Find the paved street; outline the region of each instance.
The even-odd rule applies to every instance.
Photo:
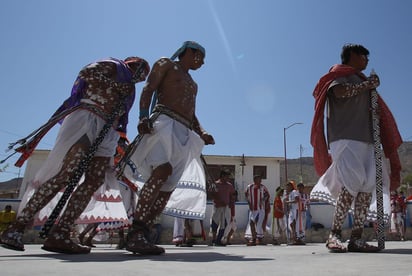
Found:
[[[9,276],[18,275],[51,275],[100,276],[113,275],[132,276],[155,275],[179,276],[190,275],[288,275],[332,275],[336,276],[343,275],[374,275],[412,276],[412,241],[400,242],[386,242],[386,249],[380,253],[370,254],[354,253],[334,254],[327,251],[323,243],[311,243],[304,246],[274,246],[270,245],[250,247],[243,245],[233,245],[225,247],[215,247],[200,245],[189,248],[183,248],[170,245],[165,246],[166,254],[161,256],[146,256],[134,255],[122,250],[116,250],[114,245],[100,244],[88,255],[66,255],[46,252],[41,249],[41,245],[27,245],[24,252],[11,251],[0,247],[0,261],[1,275]]]

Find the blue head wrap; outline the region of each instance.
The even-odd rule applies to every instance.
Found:
[[[196,42],[192,41],[185,41],[182,46],[175,52],[171,58],[171,60],[174,60],[188,48],[190,48],[198,50],[202,52],[205,57],[205,49],[201,45]]]
[[[190,48],[198,50],[202,52],[205,57],[205,49],[201,45],[196,42],[192,41],[187,41],[183,43],[183,45],[172,55],[173,56],[169,59],[174,60],[188,48]],[[157,102],[157,91],[155,91],[152,97],[152,101],[150,106],[150,111],[146,109],[147,110],[141,110],[140,113],[139,118],[146,117],[148,117],[152,112]]]

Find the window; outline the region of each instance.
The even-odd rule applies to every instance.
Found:
[[[224,169],[228,170],[231,172],[231,176],[229,178],[229,182],[231,182],[233,186],[235,182],[235,165],[219,165],[209,164],[207,165],[206,178],[207,182],[210,181],[215,181],[219,179],[220,177],[220,172]],[[208,194],[208,200],[211,200],[211,195]]]
[[[231,175],[229,179],[232,183],[234,182],[235,172],[235,165],[220,165],[208,164],[207,167],[208,172],[214,181],[218,180],[220,178],[220,174],[221,170],[226,169],[230,171],[232,175]],[[208,177],[207,174],[206,177]]]
[[[262,179],[267,179],[267,167],[265,166],[253,166],[253,176],[257,175],[261,175]]]

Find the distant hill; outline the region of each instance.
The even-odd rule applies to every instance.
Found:
[[[313,157],[303,157],[296,159],[287,159],[287,169],[288,179],[293,179],[297,183],[301,181],[307,186],[311,186],[315,185],[318,179],[319,178],[315,172],[313,164]],[[280,166],[281,184],[284,184],[284,180],[285,170],[284,162],[280,162]]]
[[[4,182],[0,182],[0,198],[18,198],[19,193],[23,178],[19,177],[21,178],[15,178]]]

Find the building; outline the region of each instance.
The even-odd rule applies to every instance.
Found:
[[[262,175],[262,184],[266,186],[270,193],[270,198],[274,198],[275,189],[280,186],[280,163],[284,158],[271,157],[239,156],[209,155],[205,155],[204,158],[207,164],[207,173],[215,180],[219,178],[220,171],[223,169],[227,169],[232,172],[231,182],[233,183],[238,194],[238,201],[245,201],[244,191],[249,184],[253,182],[253,175]]]
[[[284,158],[268,157],[237,156],[203,155],[204,159],[207,165],[207,176],[212,178],[214,180],[218,180],[221,169],[229,169],[232,173],[232,181],[238,194],[238,201],[245,201],[244,192],[248,184],[253,183],[253,176],[257,174],[262,175],[262,182],[269,190],[271,198],[274,198],[274,191],[280,184],[280,163]],[[48,156],[49,150],[35,150],[32,155],[28,160],[20,190],[19,198],[22,198],[27,186],[28,182],[34,175]]]
[[[275,189],[281,185],[282,174],[281,167],[281,161],[283,164],[283,158],[273,157],[239,156],[204,155],[204,160],[207,165],[206,175],[213,180],[219,179],[221,169],[227,169],[231,171],[232,175],[231,179],[238,194],[236,205],[236,221],[238,228],[237,236],[241,241],[243,232],[247,224],[248,212],[248,205],[245,199],[244,192],[248,184],[253,183],[253,176],[257,174],[262,175],[262,182],[268,189],[270,193],[270,199],[273,203]],[[39,169],[49,154],[49,150],[35,150],[32,155],[28,160],[19,194],[19,199],[7,200],[0,200],[0,207],[6,204],[12,204],[16,210],[20,200],[23,196],[29,181]],[[311,231],[308,233],[319,233],[317,237],[311,237],[307,241],[323,242],[326,238],[328,234],[327,230],[331,225],[334,207],[325,203],[311,203],[312,223],[317,223],[324,226],[324,231]],[[171,240],[171,230],[173,227],[173,218],[168,216],[162,216],[162,223],[163,229],[169,234],[165,240]],[[208,200],[205,221],[205,230],[209,231],[209,223],[212,211],[212,202]],[[412,204],[408,204],[409,216],[412,216]],[[349,225],[348,219],[343,226],[347,229]],[[267,224],[271,226],[271,215]]]

